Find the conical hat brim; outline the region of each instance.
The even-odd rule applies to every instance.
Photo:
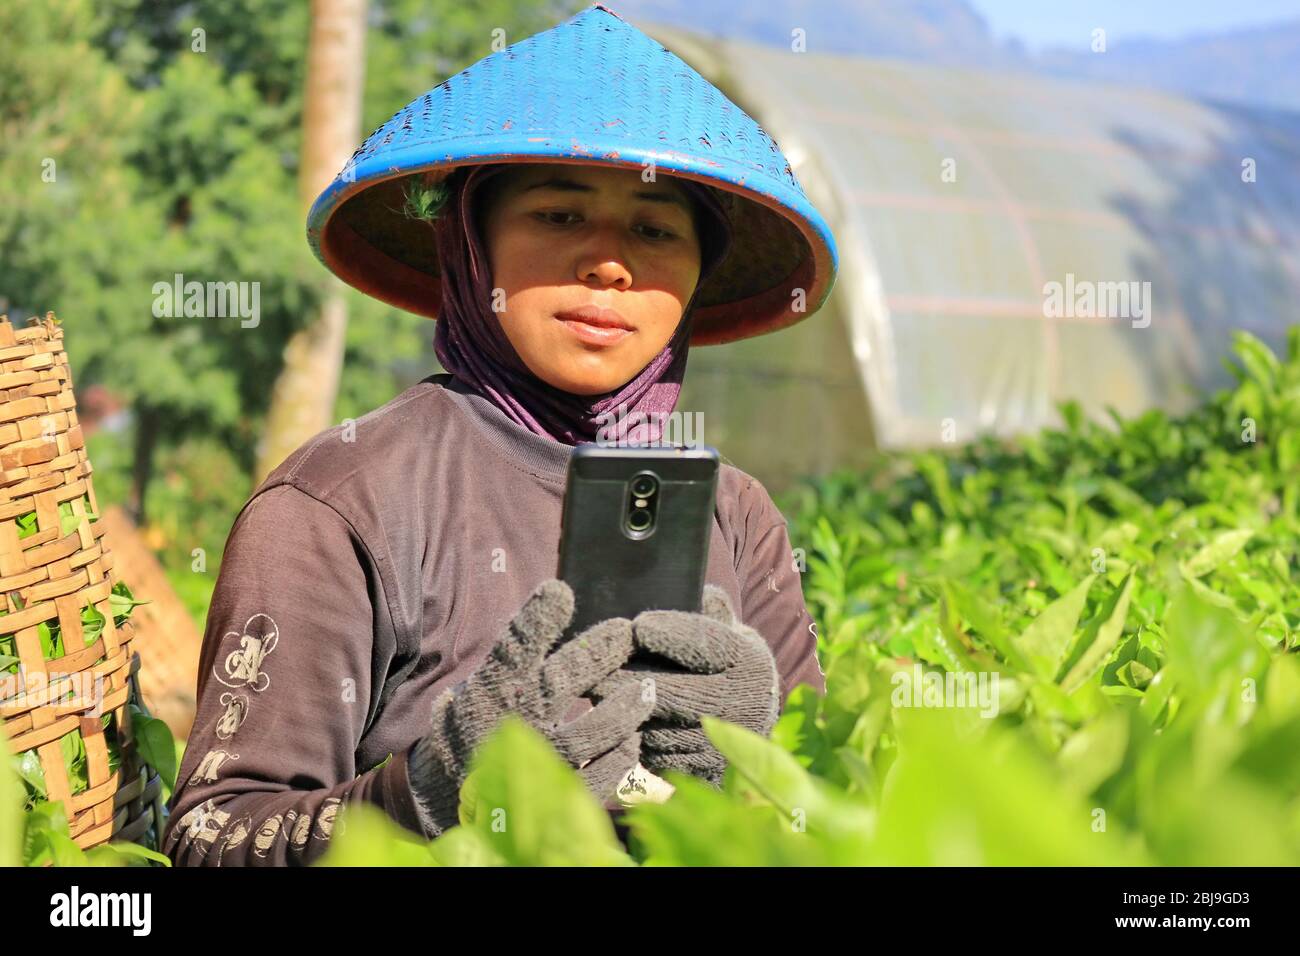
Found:
[[[412,102],[372,135],[315,202],[308,218],[308,238],[319,259],[345,282],[396,307],[436,319],[440,305],[441,285],[431,223],[404,215],[405,194],[412,178],[431,185],[460,166],[484,163],[571,163],[604,165],[688,178],[713,187],[732,223],[732,249],[698,291],[691,344],[718,344],[774,331],[801,321],[821,307],[833,284],[838,259],[830,228],[806,197],[776,144],[742,111],[679,58],[603,7],[595,6],[561,24],[490,55]],[[592,87],[583,78],[541,69],[542,53],[619,80]],[[456,135],[467,119],[453,108],[473,110],[480,99],[482,122],[495,128],[489,135]],[[546,132],[560,121],[537,114],[555,108],[557,97],[565,97],[564,135]],[[533,90],[535,102],[519,104],[503,91]],[[670,100],[662,114],[654,108],[655,96]],[[601,60],[591,61],[592,44],[598,44]]]

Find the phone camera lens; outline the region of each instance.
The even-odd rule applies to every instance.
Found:
[[[629,527],[634,531],[639,532],[648,529],[651,523],[651,513],[646,509],[642,508],[638,508],[631,511],[628,521]]]
[[[632,487],[632,491],[635,497],[642,498],[646,498],[654,494],[657,487],[657,482],[651,475],[640,475],[633,480]]]

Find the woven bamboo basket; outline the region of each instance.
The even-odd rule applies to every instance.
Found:
[[[110,596],[115,580],[91,478],[92,470],[78,422],[62,330],[51,312],[43,320],[31,319],[28,328],[15,330],[6,316],[0,316],[0,638],[18,659],[17,675],[0,670],[0,718],[13,755],[37,754],[49,801],[63,801],[74,841],[84,849],[111,841],[132,841],[156,850],[165,822],[161,779],[142,759],[133,741],[128,703],[142,706],[136,675],[141,662],[132,649],[130,622],[116,626]],[[84,774],[70,779],[63,752],[84,747]],[[102,627],[88,644],[82,615],[103,615]],[[57,624],[58,643],[50,643]]]

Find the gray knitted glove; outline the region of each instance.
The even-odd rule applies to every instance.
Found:
[[[713,585],[705,585],[701,613],[655,610],[642,612],[632,622],[636,650],[658,656],[659,660],[639,654],[592,690],[594,700],[622,700],[629,686],[640,687],[646,679],[653,679],[655,703],[650,720],[641,727],[641,765],[655,774],[671,769],[701,777],[714,786],[720,786],[727,759],[711,744],[701,727],[701,715],[713,715],[768,737],[778,717],[780,704],[778,671],[769,646],[757,632],[737,620],[725,592]]]
[[[568,722],[560,722],[575,700],[628,661],[633,651],[632,624],[626,617],[602,621],[555,648],[573,615],[574,599],[571,587],[555,578],[538,585],[482,664],[471,676],[440,696],[434,705],[430,731],[411,747],[408,772],[420,819],[427,835],[433,837],[457,823],[459,793],[472,753],[509,712],[516,713],[541,733],[580,774],[595,796],[608,797],[626,772],[637,763],[640,744],[639,725],[648,718],[654,702],[644,700],[635,684],[610,696],[589,711]]]

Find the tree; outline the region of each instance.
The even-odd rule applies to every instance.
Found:
[[[97,436],[96,485],[106,502],[123,501],[144,522],[153,505],[172,534],[163,561],[188,568],[192,549],[201,547],[216,559],[236,508],[252,488],[259,444],[289,341],[320,314],[332,285],[304,239],[304,180],[299,176],[310,9],[297,0],[48,0],[41,3],[0,3],[0,34],[10,42],[0,62],[0,120],[7,145],[0,153],[0,307],[15,323],[53,309],[63,322],[75,386],[103,385],[129,407],[125,431]],[[470,6],[451,0],[369,0],[364,108],[346,150],[425,89],[491,51],[498,27],[507,43],[552,24],[577,3],[489,1]],[[360,417],[433,369],[432,324],[347,288],[343,375],[320,396],[334,416]],[[261,319],[254,325],[234,316],[158,312],[154,290],[180,275],[186,280],[258,284]],[[321,185],[343,165],[346,152],[321,177]]]
[[[298,176],[299,194],[304,214],[321,190],[334,178],[354,149],[359,132],[364,74],[364,49],[366,0],[312,0],[303,119],[303,146]],[[328,426],[332,418],[342,364],[347,314],[341,283],[332,279],[316,320],[292,335],[284,352],[258,454],[254,482],[260,481],[299,445]]]

